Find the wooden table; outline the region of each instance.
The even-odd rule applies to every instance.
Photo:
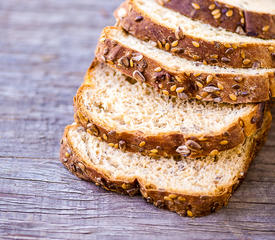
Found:
[[[252,165],[247,179],[232,198],[227,208],[207,217],[194,219],[184,218],[164,210],[157,209],[138,197],[131,198],[107,192],[93,185],[80,180],[69,173],[58,160],[59,142],[65,125],[73,121],[72,99],[82,81],[85,71],[92,60],[97,39],[103,26],[113,24],[112,12],[121,0],[0,0],[0,239],[120,239],[142,240],[163,239],[201,239],[275,239],[275,122],[273,125],[269,139],[262,151]]]

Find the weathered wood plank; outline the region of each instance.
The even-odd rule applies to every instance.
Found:
[[[131,198],[107,192],[93,185],[77,179],[66,170],[58,160],[59,142],[64,126],[72,122],[73,116],[72,99],[93,57],[93,52],[102,27],[115,23],[111,12],[120,4],[120,0],[107,1],[85,0],[41,0],[10,0],[0,2],[0,173],[0,239],[134,239],[227,239],[275,239],[275,124],[274,122],[268,141],[259,155],[252,165],[245,181],[235,194],[226,208],[211,216],[197,219],[186,219],[164,210],[159,210],[137,197]],[[275,109],[272,114],[275,118]]]

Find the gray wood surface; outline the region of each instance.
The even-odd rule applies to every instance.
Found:
[[[114,20],[111,13],[121,1],[117,0],[0,0],[0,239],[134,239],[171,239],[275,239],[275,122],[267,143],[251,167],[248,177],[233,197],[226,208],[211,216],[195,219],[183,218],[173,213],[155,208],[138,197],[131,198],[107,192],[93,185],[78,179],[65,170],[58,159],[59,143],[64,126],[72,122],[73,116],[72,99],[92,59],[96,41],[103,26],[113,24]]]

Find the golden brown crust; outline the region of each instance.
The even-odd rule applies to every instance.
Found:
[[[156,22],[139,9],[135,4],[135,2],[130,0],[129,2],[123,3],[119,9],[114,13],[117,20],[117,24],[125,30],[140,39],[146,41],[150,40],[157,43],[157,46],[162,49],[184,58],[197,61],[204,62],[204,64],[215,65],[224,67],[243,68],[275,68],[275,44],[270,45],[266,44],[243,43],[235,44],[237,43],[228,44],[217,42],[212,42],[184,34],[182,31],[171,29]],[[127,14],[120,16],[119,11],[122,8],[127,9]],[[178,41],[178,42],[176,47],[171,47],[174,41]],[[192,44],[195,42],[199,43],[199,47]]]
[[[271,114],[267,112],[268,120],[263,133],[251,144],[250,154],[246,155],[251,157],[246,160],[245,168],[240,170],[238,178],[230,185],[220,193],[215,196],[200,196],[189,194],[180,194],[154,188],[154,186],[149,185],[141,179],[126,179],[122,181],[118,181],[114,179],[110,179],[110,177],[103,172],[98,171],[94,166],[88,166],[79,153],[78,149],[75,148],[67,135],[69,128],[78,126],[68,126],[65,130],[64,136],[61,142],[60,159],[61,161],[73,174],[82,179],[93,182],[97,185],[102,187],[108,190],[117,192],[122,194],[126,194],[133,196],[139,193],[149,202],[153,203],[156,207],[164,208],[177,213],[182,216],[197,217],[207,215],[220,209],[228,203],[228,201],[232,194],[244,178],[250,164],[259,149],[264,142],[271,123]]]
[[[263,74],[254,75],[225,73],[221,74],[210,74],[202,71],[198,72],[192,71],[185,72],[172,70],[161,64],[158,60],[151,57],[143,55],[139,52],[132,49],[112,39],[110,32],[117,28],[111,27],[106,27],[102,34],[101,41],[99,41],[96,52],[96,56],[99,61],[107,63],[112,67],[120,71],[124,74],[141,82],[145,82],[159,91],[167,95],[176,96],[183,99],[197,99],[207,101],[221,102],[234,104],[245,103],[254,103],[268,101],[270,98],[270,93],[275,95],[275,79],[274,72]]]
[[[131,131],[120,132],[107,126],[101,122],[96,122],[89,110],[85,108],[83,93],[85,90],[93,87],[93,69],[97,66],[98,62],[94,62],[86,76],[86,81],[84,85],[80,87],[74,101],[75,115],[75,121],[86,129],[91,133],[107,142],[112,146],[131,152],[139,152],[142,154],[154,157],[163,156],[179,156],[180,154],[188,157],[195,158],[212,154],[217,154],[218,152],[227,150],[235,147],[243,142],[247,136],[253,135],[261,126],[264,115],[266,103],[262,103],[255,105],[252,111],[238,120],[238,121],[216,133],[205,135],[185,135],[179,132],[169,132],[156,135],[147,134],[140,131]]]
[[[199,20],[203,22],[211,25],[215,27],[221,27],[229,31],[244,35],[266,39],[275,39],[275,15],[270,14],[266,13],[256,12],[244,10],[237,7],[231,5],[225,4],[219,1],[207,0],[157,0],[160,4],[164,6],[180,13],[195,20]],[[212,13],[216,10],[218,18],[216,20]]]

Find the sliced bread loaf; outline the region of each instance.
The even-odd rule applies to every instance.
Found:
[[[242,144],[233,149],[220,153],[214,157],[209,157],[192,160],[184,158],[177,160],[170,158],[161,158],[157,161],[145,156],[134,153],[124,153],[118,149],[112,148],[106,143],[100,141],[95,137],[85,132],[84,128],[75,125],[69,126],[66,128],[62,142],[60,158],[63,164],[75,175],[85,180],[94,182],[108,190],[114,191],[125,194],[134,195],[140,192],[144,198],[158,207],[166,208],[183,216],[187,216],[192,217],[206,215],[219,209],[227,204],[232,193],[240,183],[244,177],[251,161],[255,157],[256,151],[264,141],[270,121],[270,114],[267,113],[265,123],[261,131],[257,134],[249,138]]]
[[[205,64],[239,68],[275,68],[275,40],[266,40],[245,36],[230,32],[220,28],[216,28],[206,24],[191,19],[174,11],[157,4],[154,0],[128,0],[115,13],[118,23],[124,29],[133,35],[145,41],[152,41],[158,47],[181,57],[191,60],[199,61]]]
[[[133,152],[140,152],[147,155],[155,157],[162,156],[175,156],[180,155],[192,157],[191,158],[208,155],[216,155],[218,152],[233,148],[243,142],[247,136],[253,135],[257,129],[261,126],[265,109],[265,103],[258,104],[236,105],[208,103],[196,101],[184,101],[159,94],[151,88],[132,79],[127,77],[103,64],[99,64],[95,62],[87,74],[85,83],[78,91],[75,101],[75,121],[85,127],[91,133],[108,142],[111,146]]]
[[[99,41],[96,53],[97,59],[103,62],[107,62],[110,66],[119,70],[123,73],[141,82],[145,82],[167,95],[177,96],[183,99],[190,99],[195,98],[199,100],[230,103],[234,104],[241,103],[248,103],[268,101],[271,96],[275,96],[275,79],[274,75],[275,69],[259,69],[225,68],[214,66],[206,66],[197,62],[174,56],[170,53],[154,47],[150,43],[138,39],[118,28],[114,27],[105,28]]]
[[[229,31],[250,36],[268,39],[275,39],[275,4],[274,0],[220,0],[216,1],[212,0],[157,0],[161,5],[176,11],[186,16],[196,20],[200,20],[205,23],[207,23],[215,27],[221,27]]]

